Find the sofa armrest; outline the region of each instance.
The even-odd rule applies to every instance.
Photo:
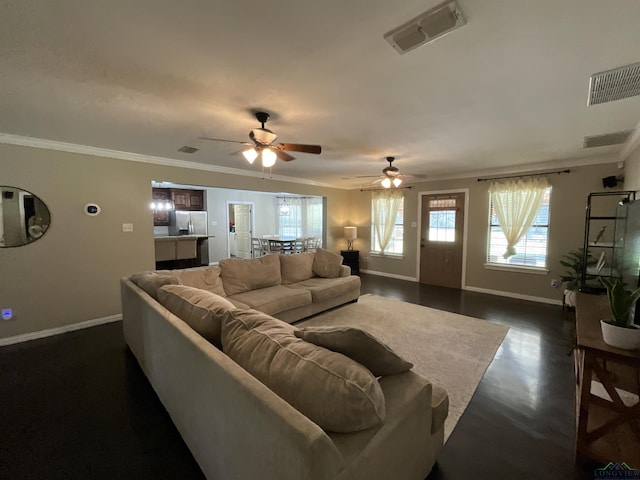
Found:
[[[349,266],[345,265],[341,265],[340,274],[339,272],[339,277],[347,277],[351,275],[351,269]]]

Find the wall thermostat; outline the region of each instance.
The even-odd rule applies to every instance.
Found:
[[[84,210],[87,215],[92,216],[96,216],[100,214],[101,210],[100,206],[96,204],[92,203],[88,203],[90,204],[85,205]]]

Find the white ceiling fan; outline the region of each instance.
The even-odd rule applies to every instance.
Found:
[[[393,165],[395,157],[391,156],[385,158],[390,164],[382,170],[382,175],[373,182],[372,183],[373,185],[380,183],[383,188],[389,188],[394,187],[398,189],[405,179],[424,177],[423,175],[412,175],[400,173],[399,168]],[[355,178],[370,178],[376,176],[359,176]]]

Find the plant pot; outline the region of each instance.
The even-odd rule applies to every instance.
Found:
[[[576,291],[572,290],[565,289],[564,292],[564,302],[566,306],[571,307],[575,307],[576,305]]]
[[[640,328],[633,326],[626,328],[613,325],[601,320],[601,328],[604,342],[611,346],[627,350],[640,349]]]

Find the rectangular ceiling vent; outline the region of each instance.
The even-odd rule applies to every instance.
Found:
[[[622,99],[638,95],[640,95],[640,63],[633,64],[594,74],[590,77],[588,101],[588,106],[599,104]]]
[[[625,143],[628,138],[631,134],[633,130],[626,130],[628,131],[623,131],[600,135],[590,136],[584,137],[583,148],[589,148],[607,146],[621,144]]]
[[[455,0],[449,0],[434,7],[384,35],[385,40],[400,54],[406,53],[420,46],[430,42],[459,28],[465,25],[466,21]]]
[[[191,147],[191,146],[186,145],[178,149],[179,152],[187,153],[188,154],[192,154],[198,151],[199,151],[199,149],[195,147]]]

